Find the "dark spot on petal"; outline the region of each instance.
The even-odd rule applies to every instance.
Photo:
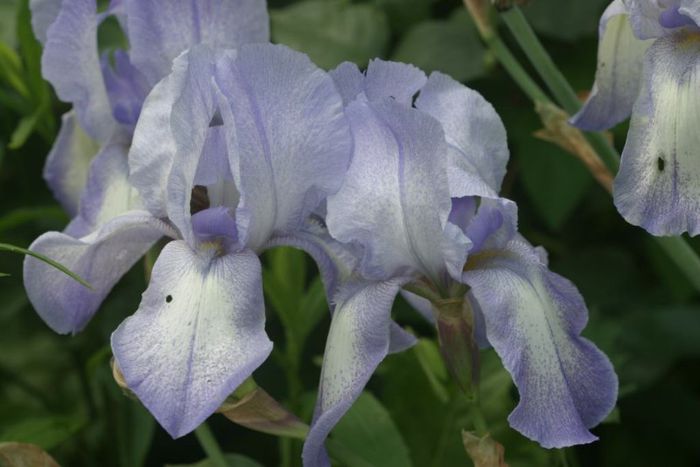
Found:
[[[657,160],[657,167],[659,171],[659,172],[663,172],[665,168],[665,161],[662,157],[658,157]]]
[[[209,127],[212,127],[223,126],[223,120],[220,111],[217,109],[212,118],[210,122]]]
[[[166,303],[171,303],[173,299],[172,295],[167,295],[165,299]]]

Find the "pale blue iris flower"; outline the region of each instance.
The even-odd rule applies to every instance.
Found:
[[[343,95],[354,141],[353,159],[340,191],[327,199],[327,224],[330,233],[336,240],[363,248],[357,274],[344,281],[333,300],[336,304],[328,337],[314,421],[303,452],[306,466],[329,466],[323,443],[327,435],[361,392],[376,367],[394,347],[396,331],[391,324],[390,311],[396,296],[405,285],[419,283],[446,299],[469,299],[477,328],[473,338],[494,347],[520,391],[520,401],[508,420],[515,429],[546,447],[560,447],[590,442],[596,439],[588,430],[599,423],[615,405],[618,382],[608,358],[580,334],[587,321],[587,309],[581,296],[571,282],[548,270],[544,253],[533,247],[517,233],[517,210],[515,204],[498,196],[508,157],[505,130],[494,110],[480,95],[438,72],[427,77],[413,66],[375,60],[364,74],[347,62],[331,73]],[[411,294],[410,301],[427,314],[431,314],[429,301]]]
[[[598,67],[594,87],[585,107],[571,120],[574,125],[587,130],[605,130],[631,116],[630,127],[622,157],[620,170],[614,182],[614,197],[617,208],[628,222],[642,227],[654,235],[677,235],[687,232],[693,236],[700,232],[700,134],[697,130],[700,125],[700,3],[694,0],[616,0],[607,9],[600,20],[599,35]]]
[[[62,233],[45,233],[32,248],[65,264],[92,284],[90,291],[31,258],[25,262],[25,285],[30,299],[42,318],[57,332],[76,332],[84,327],[115,283],[160,237],[170,237],[154,265],[150,282],[138,310],[112,334],[112,350],[128,386],[174,438],[194,430],[269,356],[272,346],[265,332],[265,316],[259,253],[269,247],[284,244],[303,248],[317,259],[327,287],[335,288],[337,271],[335,253],[320,224],[309,219],[326,197],[338,190],[350,161],[352,141],[341,98],[331,78],[304,55],[281,46],[258,44],[228,50],[197,46],[175,60],[172,73],[157,84],[144,103],[128,159],[129,181],[142,199],[142,208],[128,209],[103,222],[93,233],[78,239]]]

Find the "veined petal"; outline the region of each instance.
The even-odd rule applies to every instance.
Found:
[[[664,36],[666,32],[665,28],[661,25],[660,17],[665,8],[660,5],[658,0],[621,0],[625,8],[629,13],[631,26],[636,37],[642,40],[656,38]]]
[[[112,336],[112,350],[128,386],[168,432],[176,438],[191,432],[216,410],[223,402],[269,355],[273,346],[264,332],[265,319],[260,262],[254,253],[247,251],[217,256],[217,249],[194,251],[184,241],[174,241],[165,246],[154,266],[150,284],[144,295],[138,311],[122,323]]]
[[[49,154],[44,169],[43,176],[55,197],[70,216],[77,215],[80,197],[86,185],[90,163],[99,150],[99,145],[85,133],[76,120],[74,110],[62,115],[62,123],[59,133]]]
[[[488,340],[501,358],[519,390],[521,400],[509,417],[510,426],[547,448],[560,447],[592,442],[597,438],[587,430],[598,424],[615,405],[618,383],[613,368],[606,356],[589,341],[579,336],[587,321],[587,311],[582,298],[574,286],[567,280],[549,271],[540,261],[538,254],[528,245],[513,240],[504,250],[483,252],[481,256],[472,257],[465,273],[465,283],[469,285],[483,313]]]
[[[48,29],[58,16],[61,8],[62,0],[30,0],[29,4],[31,13],[31,18],[32,28],[36,37],[42,45],[46,42]]]
[[[654,40],[639,40],[633,33],[628,12],[621,0],[616,0],[605,11],[600,21],[599,34],[598,60],[595,80],[591,93],[582,109],[570,120],[573,125],[585,130],[596,131],[607,129],[628,118],[640,91],[642,70],[645,52]]]
[[[416,101],[416,107],[437,119],[442,125],[447,142],[458,150],[458,154],[450,160],[450,184],[452,197],[460,197],[472,195],[493,196],[499,191],[506,170],[509,154],[505,129],[501,120],[492,106],[481,95],[442,73],[434,72],[430,76]],[[460,172],[470,175],[477,174],[491,187],[485,193],[475,192],[475,184],[464,184],[459,181]]]
[[[416,94],[425,84],[427,79],[423,71],[412,65],[403,63],[386,61],[378,59],[370,60],[366,73],[365,84],[365,91],[369,100],[381,100],[389,97],[403,104],[411,105],[413,98]]]
[[[304,445],[303,458],[305,467],[324,467],[330,465],[324,446],[325,440],[332,429],[357,399],[376,368],[388,353],[390,340],[391,308],[399,288],[406,279],[396,279],[386,282],[365,282],[345,285],[337,297],[337,303],[328,335],[314,420]]]
[[[78,239],[56,232],[49,232],[39,237],[29,249],[57,261],[86,280],[93,288],[89,289],[43,262],[27,255],[24,264],[24,283],[29,299],[40,316],[55,331],[61,333],[76,333],[84,327],[116,283],[151,246],[163,235],[174,235],[171,228],[145,211],[132,211],[110,221],[88,236]]]
[[[451,203],[447,181],[447,145],[438,122],[426,114],[389,99],[371,104],[357,100],[346,108],[355,143],[353,159],[341,189],[337,194],[329,197],[327,203],[327,223],[332,236],[342,242],[357,242],[365,248],[361,272],[368,278],[380,280],[399,274],[420,272],[436,280],[440,279],[444,270],[443,247],[443,231],[450,209]]]
[[[130,54],[133,64],[144,73],[150,85],[154,85],[170,71],[172,61],[184,51],[198,44],[204,44],[216,48],[237,48],[244,44],[256,42],[267,42],[269,38],[269,20],[266,8],[266,2],[262,0],[170,0],[166,2],[151,0],[124,0],[127,19],[128,34],[131,47]]]
[[[103,54],[101,62],[105,84],[112,109],[113,116],[120,123],[132,128],[136,125],[140,114],[142,105],[150,89],[140,71],[133,66],[127,53],[122,50],[117,50],[112,54],[114,65],[110,64],[109,55]]]
[[[335,82],[337,88],[340,93],[343,100],[343,104],[346,105],[355,100],[360,94],[364,93],[365,80],[365,76],[354,62],[343,62],[337,67],[329,72],[329,74]]]
[[[654,235],[679,235],[685,231],[693,235],[700,233],[700,160],[697,156],[700,139],[697,129],[700,125],[700,95],[698,91],[700,84],[700,41],[692,36],[678,35],[657,40],[648,52],[643,77],[643,89],[635,106],[619,172],[614,185],[615,204],[622,215],[630,223],[641,226]]]
[[[89,174],[85,190],[81,197],[80,208],[79,212],[85,226],[89,226],[91,230],[128,211],[144,209],[140,197],[128,180],[128,163],[127,159],[128,141],[116,137],[104,146],[92,162],[89,169]]]
[[[170,119],[173,107],[182,92],[188,75],[189,55],[185,53],[174,60],[172,73],[156,85],[145,100],[134,134],[129,155],[130,182],[140,193],[148,210],[158,217],[167,217],[166,194],[168,177],[170,173],[177,148],[170,123]]]
[[[219,107],[223,118],[233,176],[241,196],[236,215],[238,219],[246,219],[246,245],[256,251],[275,234],[282,234],[299,228],[327,195],[338,190],[349,163],[352,142],[347,122],[343,112],[342,100],[331,78],[309,60],[307,56],[280,45],[258,44],[240,47],[237,57],[228,56],[217,63],[216,82],[221,90]]]
[[[329,72],[343,98],[343,102],[346,106],[361,95],[370,100],[381,100],[387,98],[391,98],[403,104],[411,106],[413,97],[425,84],[427,79],[423,71],[412,65],[403,63],[386,61],[379,59],[373,59],[369,63],[366,73],[362,73],[355,63],[345,62]]]
[[[697,1],[693,0],[681,0],[680,3],[679,10],[678,10],[680,14],[685,16],[691,20],[696,26],[700,25],[700,5]]]
[[[59,98],[64,101],[73,103],[80,124],[93,139],[102,142],[108,139],[115,125],[102,73],[97,44],[97,30],[99,22],[95,0],[72,0],[62,2],[60,13],[48,30],[47,37],[42,57],[42,70],[44,77],[52,83]]]

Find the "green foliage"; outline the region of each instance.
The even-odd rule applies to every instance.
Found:
[[[352,61],[364,67],[371,58],[385,55],[389,38],[385,13],[371,4],[353,4],[346,0],[307,0],[276,11],[270,11],[273,41],[285,44],[293,48],[307,53],[315,63],[326,69],[330,69],[345,61]]]
[[[347,467],[370,467],[374,466],[393,467],[409,467],[413,465],[409,454],[409,450],[390,415],[378,400],[369,393],[365,392],[358,399],[342,420],[338,424],[334,430],[334,436],[328,443],[328,448],[331,456]]]
[[[506,462],[512,467],[559,467],[565,458],[571,467],[695,466],[700,453],[696,437],[700,406],[700,300],[686,278],[640,230],[627,225],[579,162],[560,149],[532,136],[540,127],[531,104],[499,65],[494,67],[458,0],[271,0],[273,40],[306,52],[325,69],[348,59],[363,67],[375,56],[415,63],[426,71],[439,70],[468,83],[490,100],[506,124],[512,157],[502,194],[519,203],[521,233],[530,241],[548,248],[552,269],[570,279],[580,289],[591,311],[585,334],[608,354],[620,378],[619,406],[595,432],[601,441],[559,452],[541,448],[509,427],[506,419],[518,402],[517,392],[494,350],[482,350],[480,411],[494,439],[505,446]],[[141,263],[116,287],[87,329],[76,337],[54,335],[33,311],[22,288],[22,256],[0,253],[0,271],[11,275],[0,280],[0,441],[32,442],[48,450],[62,466],[211,466],[193,435],[172,441],[140,403],[126,396],[114,383],[110,368],[109,335],[137,307],[146,283]],[[332,433],[327,447],[337,467],[395,466],[446,467],[470,465],[460,437],[461,430],[476,430],[476,406],[461,396],[443,365],[433,328],[397,305],[397,320],[409,323],[420,340],[415,348],[386,358],[356,404]],[[26,252],[11,245],[26,245],[46,230],[61,230],[68,220],[41,181],[42,167],[54,138],[56,120],[67,108],[59,105],[40,75],[41,48],[32,36],[26,0],[0,0],[0,239],[6,251]],[[320,277],[306,254],[291,248],[274,248],[264,255],[264,288],[268,313],[267,330],[275,344],[274,357],[255,373],[255,379],[266,390],[308,423],[313,409],[329,311]],[[556,62],[577,90],[585,91],[594,78],[598,16],[608,0],[534,0],[524,9]],[[214,415],[209,423],[226,454],[230,467],[256,467],[263,465],[300,466],[300,443],[251,432]],[[108,52],[126,44],[117,22],[110,19],[99,28],[99,46]],[[617,143],[624,142],[626,126],[615,129]]]
[[[450,75],[458,81],[467,81],[482,76],[486,70],[486,55],[483,47],[480,42],[476,29],[466,10],[457,10],[448,20],[427,20],[419,23],[412,27],[403,37],[392,57],[393,60],[414,64],[428,73],[434,71],[439,71]]]

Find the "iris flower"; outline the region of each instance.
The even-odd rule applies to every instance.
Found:
[[[700,3],[694,0],[615,0],[605,11],[600,21],[599,34],[598,66],[593,90],[585,106],[571,121],[574,125],[587,130],[601,130],[609,128],[631,116],[630,127],[622,157],[620,170],[615,180],[614,193],[616,206],[626,220],[656,235],[677,235],[687,232],[692,235],[700,234],[700,158],[697,153],[700,142],[698,134],[700,99],[699,89],[700,53]]]
[[[91,232],[116,211],[136,203],[126,179],[128,174],[126,160],[133,133],[144,99],[157,82],[170,72],[173,60],[189,47],[202,43],[217,47],[235,48],[246,43],[267,42],[269,37],[269,23],[265,2],[260,0],[175,0],[164,2],[152,0],[112,0],[105,11],[97,11],[97,0],[32,0],[30,4],[35,35],[45,47],[42,57],[42,74],[53,86],[60,99],[74,105],[62,118],[61,129],[47,160],[44,176],[54,195],[74,220],[65,231],[77,238]],[[98,29],[108,18],[116,18],[129,44],[129,49],[100,54],[98,44]]]
[[[413,296],[420,306],[434,309],[441,321],[445,303],[465,300],[469,320],[475,326],[473,340],[485,340],[494,348],[519,389],[520,401],[508,419],[512,427],[548,448],[591,442],[597,438],[588,431],[605,417],[616,403],[617,378],[607,357],[580,334],[587,321],[587,310],[581,295],[569,281],[548,270],[545,255],[517,234],[516,204],[498,196],[508,157],[505,129],[492,107],[478,94],[439,72],[427,76],[413,66],[374,60],[364,75],[355,65],[346,63],[331,72],[344,98],[354,142],[354,155],[341,189],[327,199],[327,223],[330,234],[340,242],[357,245],[363,252],[356,275],[344,280],[334,298],[336,304],[327,341],[315,416],[303,453],[306,466],[330,465],[322,444],[332,428],[353,403],[389,349],[392,332],[390,310],[397,294],[406,286],[421,287],[436,296],[435,303]]]
[[[31,248],[62,262],[89,281],[95,290],[87,289],[56,274],[40,262],[28,259],[25,264],[25,284],[31,301],[44,320],[58,332],[76,332],[86,324],[115,283],[153,243],[163,236],[173,238],[160,252],[138,310],[114,331],[111,340],[114,357],[128,386],[173,438],[196,429],[267,357],[273,347],[266,334],[261,272],[258,254],[269,247],[282,244],[303,247],[317,259],[328,287],[334,288],[333,252],[324,243],[320,224],[308,221],[327,195],[338,191],[350,160],[352,142],[341,98],[331,78],[302,54],[279,45],[249,44],[234,50],[215,49],[200,44],[175,60],[172,73],[159,82],[145,100],[129,155],[129,179],[143,208],[127,210],[104,222],[93,233],[77,239],[63,233],[47,233]]]

